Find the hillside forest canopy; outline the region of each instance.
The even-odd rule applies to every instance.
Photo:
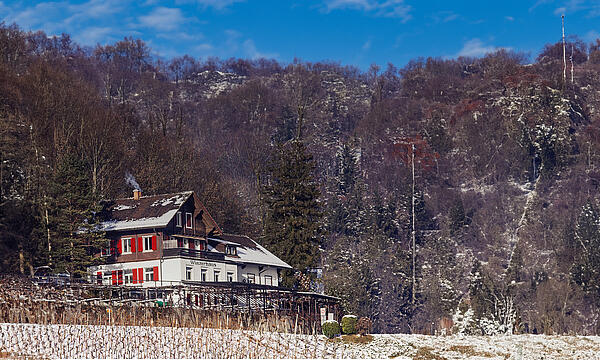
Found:
[[[346,312],[371,318],[376,332],[427,332],[448,317],[462,333],[489,334],[512,332],[599,334],[600,318],[600,39],[590,44],[570,37],[566,48],[573,49],[573,77],[563,78],[562,43],[544,45],[536,58],[502,49],[480,58],[418,58],[403,66],[372,67],[366,71],[334,62],[316,62],[179,57],[157,60],[142,40],[132,38],[91,48],[74,44],[69,35],[49,36],[42,32],[25,32],[16,25],[0,24],[0,272],[30,275],[36,267],[50,265],[54,270],[84,277],[85,266],[100,261],[90,255],[102,245],[102,234],[89,232],[101,218],[103,200],[132,196],[126,177],[133,175],[146,195],[194,190],[226,233],[248,234],[296,268],[284,274],[286,286],[309,290],[323,286],[326,293],[340,297]],[[415,241],[414,267],[412,247],[413,224]]]

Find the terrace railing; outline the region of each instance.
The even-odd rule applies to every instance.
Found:
[[[170,240],[163,241],[163,257],[171,257],[169,256],[177,257],[177,256],[198,258],[210,260],[224,260],[225,254],[221,253],[195,249],[190,249],[189,247],[185,247],[181,246],[181,242],[179,242],[175,239]]]

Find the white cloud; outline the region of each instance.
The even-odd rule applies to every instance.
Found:
[[[573,14],[579,12],[585,12],[585,17],[590,18],[600,16],[600,1],[596,0],[571,0],[564,2],[563,6],[562,6],[555,9],[554,14],[558,16],[564,14]]]
[[[530,12],[532,12],[536,8],[541,5],[548,3],[550,3],[554,0],[537,0],[535,4],[527,10]]]
[[[511,16],[505,16],[505,18],[506,20],[511,22],[515,20],[515,18]]]
[[[203,43],[195,46],[192,48],[197,52],[204,53],[212,51],[214,48],[211,44],[207,43]]]
[[[479,38],[475,38],[468,41],[464,44],[462,48],[455,56],[451,56],[450,58],[457,57],[480,57],[485,55],[496,51],[502,49],[502,47],[496,47],[492,45],[485,45]],[[508,50],[511,48],[503,48]]]
[[[186,4],[195,3],[202,6],[207,7],[212,7],[218,10],[224,9],[236,3],[241,2],[245,2],[245,0],[176,0],[176,4]]]
[[[370,39],[368,40],[363,44],[362,49],[364,51],[366,51],[370,49],[372,44],[372,40]]]
[[[169,39],[176,39],[179,41],[188,41],[186,42],[196,41],[204,39],[204,34],[198,32],[196,33],[189,33],[181,31],[180,32],[172,33],[159,33],[155,36],[158,38]]]
[[[177,8],[157,7],[150,14],[143,16],[139,16],[140,25],[148,27],[162,31],[169,31],[177,29],[181,25],[187,21],[187,20],[182,14],[181,10]]]
[[[589,30],[584,36],[584,40],[588,41],[589,42],[594,42],[598,39],[600,39],[600,33],[594,30]]]
[[[243,42],[243,49],[246,56],[251,59],[268,58],[278,58],[279,55],[275,53],[263,53],[259,51],[258,50],[253,40],[252,39],[248,39]]]
[[[82,30],[75,34],[74,35],[74,40],[83,45],[95,45],[99,43],[106,42],[106,39],[112,34],[114,30],[110,27],[89,27]]]
[[[410,12],[413,8],[411,6],[404,3],[404,0],[325,0],[325,11],[330,12],[334,10],[347,9],[351,9],[363,11],[371,13],[377,16],[384,17],[399,18],[402,22],[406,22],[412,18]]]
[[[558,7],[560,8],[556,8],[553,13],[555,14],[553,15],[558,15],[556,16],[562,15],[566,13],[566,7]]]
[[[40,27],[48,28],[52,24],[52,29],[46,29],[50,32],[53,32],[56,25],[51,19],[57,18],[61,11],[61,7],[59,3],[39,3],[34,6],[26,8],[20,11],[9,12],[3,20],[9,23],[14,22],[25,29],[36,29]]]

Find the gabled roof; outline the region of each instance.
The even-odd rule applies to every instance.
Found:
[[[237,244],[237,257],[226,256],[226,259],[239,263],[243,263],[275,266],[275,267],[291,269],[292,267],[283,261],[266,249],[247,236],[243,235],[224,234],[214,238],[217,240],[221,239],[231,244],[232,243]]]
[[[106,203],[107,207],[104,214],[105,220],[101,222],[99,231],[112,231],[138,229],[158,228],[167,226],[170,221],[175,215],[181,206],[193,195],[192,191],[178,193],[144,196],[137,200],[130,198],[117,199]]]

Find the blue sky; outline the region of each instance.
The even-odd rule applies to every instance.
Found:
[[[366,69],[373,63],[383,66],[390,62],[400,67],[416,57],[434,57],[479,56],[498,48],[507,48],[528,53],[535,57],[544,44],[561,40],[560,15],[565,13],[567,35],[577,35],[587,43],[600,37],[600,0],[474,1],[354,0],[297,0],[293,1],[247,0],[177,0],[169,1],[147,0],[86,0],[20,1],[0,0],[0,18],[7,23],[16,23],[26,30],[42,30],[49,34],[69,33],[79,44],[92,46],[114,42],[128,36],[144,40],[158,57],[168,58],[188,54],[198,58],[211,56],[251,58],[266,57],[289,63],[296,57],[308,61],[329,60]]]

